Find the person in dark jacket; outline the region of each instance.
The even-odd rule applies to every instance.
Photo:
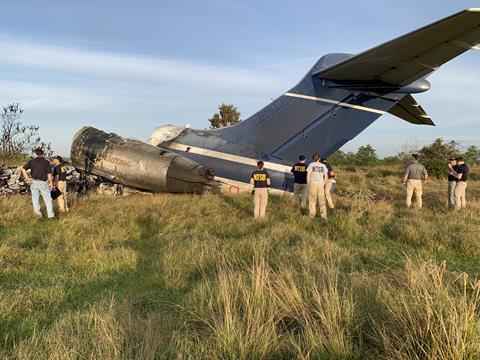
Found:
[[[264,168],[264,161],[257,161],[257,168],[251,175],[250,183],[254,186],[254,218],[259,219],[265,218],[266,214],[266,209],[268,201],[268,188],[271,183],[270,177],[268,173]]]
[[[469,168],[462,157],[458,157],[457,162],[456,175],[457,181],[454,192],[455,200],[455,209],[458,210],[466,207],[466,194],[467,182],[469,174]]]
[[[297,163],[292,166],[291,172],[294,176],[294,193],[292,199],[292,203],[295,207],[299,202],[301,205],[301,209],[305,209],[307,201],[308,194],[307,175],[307,166],[305,159],[307,158],[303,155],[300,155]]]
[[[454,208],[455,206],[455,194],[454,194],[457,181],[457,177],[456,179],[457,174],[456,169],[457,171],[457,159],[455,158],[450,158],[449,160],[448,167],[449,171],[448,178],[448,207],[450,208]]]
[[[57,155],[53,157],[53,177],[54,185],[62,194],[57,198],[58,206],[60,212],[68,212],[67,195],[67,173],[68,167],[63,161],[62,157]]]

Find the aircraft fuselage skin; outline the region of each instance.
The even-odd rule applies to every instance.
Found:
[[[147,144],[129,140],[124,144],[123,139],[114,134],[106,134],[96,129],[85,131],[84,142],[74,141],[72,155],[81,171],[89,171],[131,187],[146,188],[150,191],[185,192],[197,192],[198,188],[208,188],[212,168],[219,183],[247,184],[258,160],[263,160],[272,180],[272,188],[284,191],[292,190],[293,178],[290,174],[292,164],[296,162],[299,155],[305,155],[308,159],[316,152],[323,158],[331,155],[369,126],[382,115],[388,112],[410,123],[420,125],[434,125],[432,120],[411,95],[429,90],[430,84],[425,78],[445,63],[471,49],[480,50],[480,8],[469,8],[356,55],[346,54],[329,54],[322,57],[304,77],[300,82],[271,103],[247,119],[233,126],[211,130],[197,130],[169,125],[157,128]],[[148,178],[149,172],[140,172],[140,180],[128,166],[117,166],[107,160],[114,158],[118,164],[133,164],[134,169],[144,170],[142,154],[148,159],[154,179]],[[156,167],[164,169],[157,173]]]
[[[161,144],[155,144],[169,149],[200,164],[214,169],[216,177],[247,183],[258,159],[263,160],[272,180],[272,187],[280,190],[291,191],[294,181],[290,173],[291,165],[296,162],[299,155],[304,154],[308,158],[317,151],[322,157],[328,157],[350,140],[364,130],[405,96],[405,89],[389,87],[380,88],[380,84],[371,84],[371,91],[365,91],[365,85],[359,90],[351,90],[356,84],[338,84],[313,77],[312,74],[322,68],[352,56],[347,54],[331,54],[321,58],[317,63],[298,84],[251,117],[233,126],[212,130],[198,130],[186,128],[175,138]],[[424,80],[410,86],[411,92],[423,92],[428,83]]]

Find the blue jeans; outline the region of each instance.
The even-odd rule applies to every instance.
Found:
[[[40,195],[41,195],[46,205],[48,218],[54,218],[53,203],[51,196],[51,193],[47,181],[33,180],[30,186],[34,211],[36,215],[41,217],[43,215],[41,214]]]

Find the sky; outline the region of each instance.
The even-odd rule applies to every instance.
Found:
[[[208,128],[208,119],[222,102],[236,104],[244,120],[293,86],[322,55],[333,52],[357,53],[469,7],[480,7],[480,1],[442,0],[285,1],[185,0],[104,0],[100,1],[84,0],[2,0],[2,19],[0,23],[0,106],[18,101],[24,109],[23,122],[39,125],[42,138],[52,143],[56,154],[68,155],[72,136],[83,126],[88,125],[145,141],[156,127],[164,124],[189,125],[194,128]],[[406,147],[419,147],[439,137],[460,142],[462,146],[480,145],[480,118],[479,114],[480,86],[480,51],[469,51],[445,65],[431,76],[432,90],[415,97],[437,124],[436,128],[415,126],[389,115],[383,116],[341,150],[351,151],[364,144],[372,144],[381,156],[396,154]]]

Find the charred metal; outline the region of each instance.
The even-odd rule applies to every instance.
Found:
[[[71,148],[71,162],[81,172],[95,175],[113,183],[121,184],[132,188],[150,192],[189,193],[202,193],[216,188],[217,184],[214,180],[213,170],[164,148],[151,145],[140,141],[119,136],[112,133],[106,133],[92,127],[84,127],[74,137]]]

